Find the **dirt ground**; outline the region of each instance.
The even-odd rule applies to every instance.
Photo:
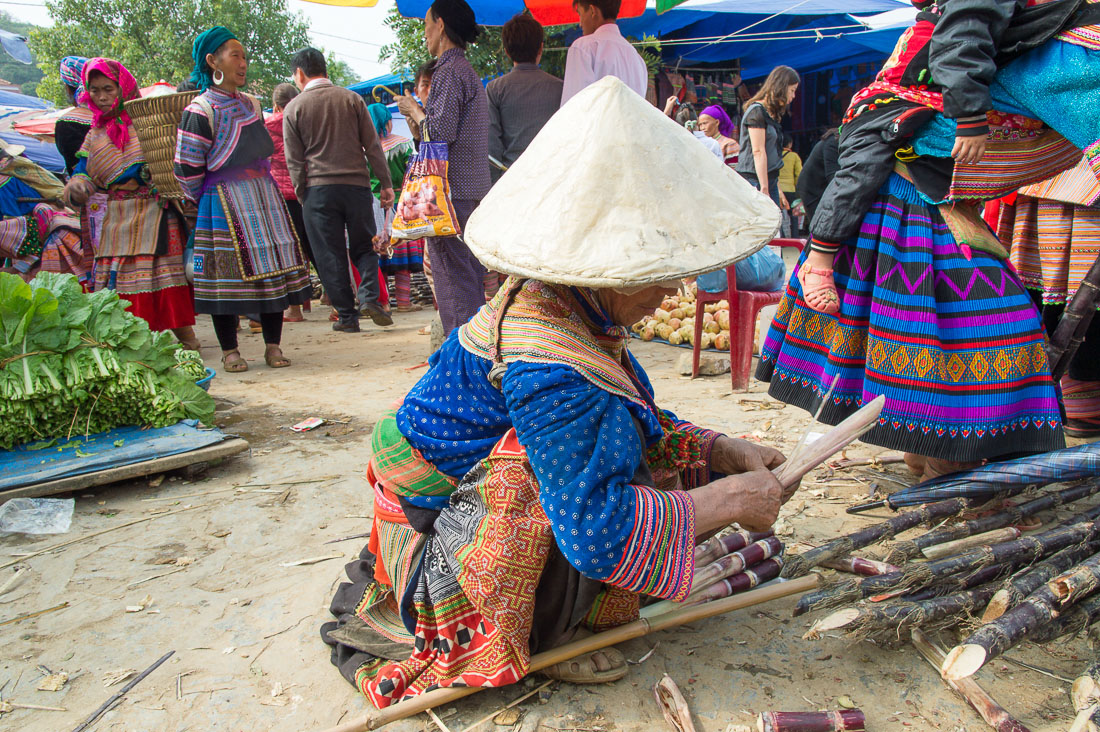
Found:
[[[366,703],[339,675],[317,633],[346,561],[356,556],[365,539],[340,539],[369,530],[372,503],[361,475],[369,457],[369,438],[374,420],[420,377],[429,339],[415,334],[430,313],[403,315],[385,332],[365,323],[362,335],[335,335],[316,308],[307,322],[287,326],[283,345],[295,366],[277,371],[263,366],[260,336],[242,335],[242,350],[253,368],[241,376],[219,373],[212,385],[223,429],[247,438],[252,450],[213,468],[193,483],[177,475],[130,481],[77,494],[73,526],[66,535],[37,538],[15,535],[0,536],[1,560],[158,513],[164,516],[25,561],[31,569],[0,597],[0,692],[6,701],[61,708],[67,711],[17,710],[0,717],[0,730],[51,731],[72,729],[122,687],[105,685],[118,670],[142,670],[168,651],[176,653],[91,727],[102,732],[167,730],[319,730],[364,714]],[[979,730],[988,728],[909,646],[890,649],[830,636],[815,642],[800,639],[815,616],[791,618],[792,600],[783,600],[628,642],[620,648],[636,664],[621,682],[587,687],[559,684],[521,704],[520,730],[669,730],[654,700],[652,686],[667,672],[685,693],[699,732],[723,732],[730,723],[749,724],[760,711],[837,708],[841,696],[865,710],[870,730]],[[676,372],[682,349],[636,341],[632,347],[653,379],[661,404],[704,425],[789,450],[810,423],[806,413],[771,401],[757,382],[747,393],[731,393],[728,375],[692,381]],[[1083,639],[1042,648],[1026,643],[976,676],[1005,707],[1033,730],[1066,730],[1072,717],[1067,684],[1094,656]],[[874,484],[889,491],[910,480],[899,465],[816,473],[783,511],[778,531],[789,544],[816,543],[883,517],[884,513],[848,517],[842,508],[865,498]],[[536,686],[530,678],[523,687],[488,691],[438,710],[444,725],[457,732]],[[35,690],[46,670],[68,672],[71,680],[58,692]],[[287,427],[311,415],[341,422],[297,435]],[[433,723],[423,714],[390,727],[396,730],[432,729]],[[860,445],[849,450],[848,457],[870,457],[884,451]],[[17,622],[5,621],[63,604],[67,607]],[[218,366],[216,347],[203,350],[209,366]],[[215,343],[206,323],[199,330],[205,344]],[[1046,673],[1020,667],[1013,659],[1046,669]],[[0,571],[1,586],[13,570]]]

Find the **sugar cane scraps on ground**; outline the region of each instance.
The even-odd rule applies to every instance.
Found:
[[[66,439],[128,425],[162,427],[189,418],[211,423],[214,412],[214,400],[194,382],[200,377],[191,358],[176,356],[181,347],[169,332],[152,332],[145,321],[126,312],[127,303],[111,289],[85,294],[73,276],[42,272],[28,284],[13,274],[0,273],[0,450],[39,440]]]

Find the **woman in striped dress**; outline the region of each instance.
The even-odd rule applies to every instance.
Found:
[[[66,199],[76,207],[84,207],[95,193],[106,191],[106,203],[99,231],[91,284],[93,290],[112,289],[131,303],[130,312],[146,320],[152,330],[172,330],[181,343],[195,351],[200,347],[192,328],[195,322],[190,290],[185,274],[184,251],[188,233],[182,217],[173,207],[162,207],[153,190],[148,186],[145,159],[128,114],[122,110],[122,102],[139,97],[135,77],[119,62],[103,58],[92,58],[84,67],[84,87],[80,101],[93,111],[94,121],[78,154],[74,173],[65,189]]]
[[[1053,333],[1067,304],[1100,254],[1100,209],[1096,205],[1100,195],[1100,183],[1089,169],[1087,158],[1077,167],[1047,181],[1020,189],[1018,193],[1002,203],[997,229],[1001,241],[1010,251],[1010,261],[1040,310],[1048,335]],[[1100,436],[1100,319],[1094,318],[1061,383],[1066,416],[1064,427],[1066,435],[1085,438]]]
[[[280,348],[284,309],[309,302],[310,286],[306,261],[283,199],[272,178],[269,159],[275,148],[265,125],[258,100],[239,91],[245,85],[248,62],[243,45],[226,29],[218,25],[195,38],[192,54],[196,65],[192,78],[204,92],[184,110],[179,126],[175,158],[175,173],[191,199],[199,203],[194,246],[195,312],[210,314],[222,351],[226,372],[244,372],[249,367],[237,348],[237,316],[259,312],[265,346],[265,362],[273,369],[291,365]]]

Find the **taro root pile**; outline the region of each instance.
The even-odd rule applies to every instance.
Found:
[[[662,340],[674,345],[686,344],[694,346],[694,329],[697,316],[703,318],[703,329],[700,346],[703,350],[711,348],[728,352],[730,345],[729,301],[723,300],[703,305],[702,314],[698,312],[695,293],[692,288],[687,288],[664,300],[651,316],[647,316],[632,326],[632,331],[644,341]]]

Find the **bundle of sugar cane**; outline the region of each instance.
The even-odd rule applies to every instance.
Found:
[[[1071,688],[1071,699],[1077,716],[1069,732],[1082,732],[1087,728],[1089,732],[1100,732],[1100,663],[1094,662],[1079,676],[1074,681]]]
[[[1086,522],[1071,526],[1061,527],[1039,534],[989,546],[972,549],[959,555],[925,563],[907,565],[902,572],[872,577],[859,581],[848,581],[803,596],[796,605],[795,616],[810,610],[837,607],[859,599],[887,593],[918,590],[936,583],[945,577],[963,572],[973,571],[997,564],[1016,566],[1029,564],[1064,548],[1096,537],[1100,531],[1100,522]]]
[[[1054,621],[1062,610],[1071,606],[1100,589],[1100,554],[1095,554],[1070,570],[1035,590],[1018,605],[1000,617],[982,626],[949,653],[942,667],[944,678],[957,679],[972,675],[987,662],[1008,650],[1033,633]]]
[[[1095,480],[1080,485],[1047,494],[1017,506],[1010,507],[993,514],[931,531],[915,539],[896,542],[886,560],[892,562],[902,562],[916,557],[931,547],[977,535],[1022,523],[1024,519],[1034,516],[1041,512],[1072,503],[1100,492],[1100,480]]]
[[[858,709],[844,709],[835,711],[793,712],[766,712],[758,715],[757,726],[758,732],[862,732],[865,728],[865,720],[863,712]]]
[[[730,553],[706,566],[696,569],[688,596],[680,602],[666,600],[646,606],[642,612],[643,617],[650,617],[671,611],[678,607],[695,604],[725,597],[750,589],[777,576],[782,566],[779,556],[783,550],[783,544],[773,535]],[[779,560],[765,564],[766,560],[774,559]]]
[[[901,638],[910,627],[928,626],[959,616],[963,617],[986,604],[996,587],[986,586],[919,601],[896,601],[888,603],[873,603],[839,610],[817,621],[803,637],[814,640],[825,632],[843,629],[849,636],[861,639],[870,637],[886,639],[891,637]]]
[[[743,549],[750,544],[774,536],[774,532],[770,531],[762,532],[752,532],[745,530],[739,530],[728,534],[713,537],[695,547],[694,562],[696,569],[705,566],[733,552]]]
[[[1005,577],[1015,569],[1015,565],[994,564],[973,572],[947,576],[943,581],[915,592],[906,592],[901,594],[891,593],[881,596],[873,596],[869,599],[874,603],[895,598],[908,602],[916,602],[939,597],[975,588]]]

